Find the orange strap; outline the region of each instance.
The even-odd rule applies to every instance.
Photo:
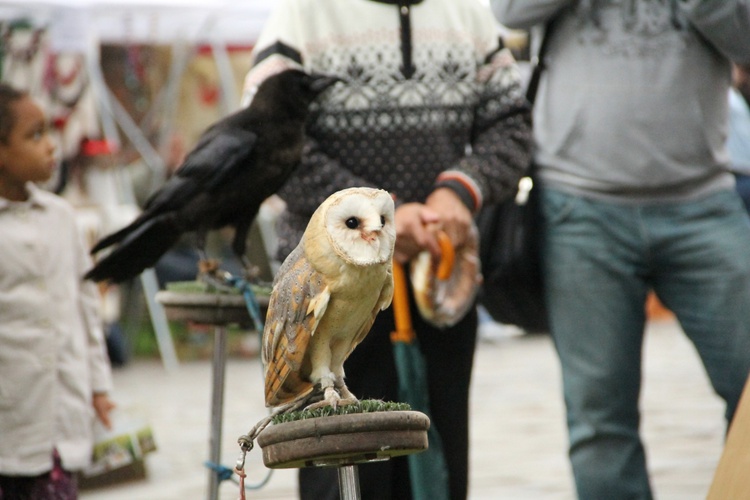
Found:
[[[395,330],[391,334],[391,342],[400,342],[411,343],[415,337],[415,333],[412,326],[411,317],[409,308],[408,291],[404,269],[401,264],[393,260],[393,278],[394,282],[393,307],[395,326]]]
[[[450,278],[455,261],[455,250],[447,234],[443,231],[438,231],[436,236],[441,250],[441,258],[435,275],[437,279],[444,281]]]
[[[395,329],[391,334],[391,342],[399,342],[412,343],[415,337],[409,308],[408,291],[404,269],[401,264],[393,260],[392,270],[394,283],[393,306]],[[441,259],[436,272],[436,278],[443,281],[450,278],[455,261],[455,250],[447,234],[443,231],[437,231],[437,237],[441,250]]]
[[[239,500],[246,500],[244,481],[245,483],[246,474],[243,468],[235,467],[235,473],[237,473],[239,477],[239,489],[240,493]]]

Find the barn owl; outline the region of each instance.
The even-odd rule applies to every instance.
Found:
[[[358,400],[347,388],[344,381],[344,362],[369,331],[377,314],[389,306],[393,295],[392,259],[395,240],[394,205],[392,198],[386,191],[364,187],[346,189],[335,193],[323,202],[313,215],[299,244],[283,263],[275,278],[263,336],[262,357],[265,367],[265,398],[267,406],[273,407],[303,400],[315,402],[307,408],[352,404]],[[323,399],[318,401],[321,391]]]

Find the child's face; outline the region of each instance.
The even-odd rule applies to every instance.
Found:
[[[48,133],[44,114],[37,104],[29,97],[25,97],[12,104],[15,117],[15,124],[11,130],[6,143],[0,142],[0,185],[4,185],[5,189],[23,186],[27,181],[38,182],[44,182],[50,178],[56,165],[54,156],[55,146]]]

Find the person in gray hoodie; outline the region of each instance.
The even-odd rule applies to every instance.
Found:
[[[727,94],[731,81],[731,61],[750,63],[750,2],[738,0],[490,0],[495,14],[501,24],[517,30],[546,25],[547,43],[534,113],[535,159],[541,198],[544,274],[551,331],[561,364],[569,434],[569,453],[579,499],[652,499],[643,443],[639,435],[639,401],[645,322],[644,302],[651,289],[676,316],[682,328],[697,349],[715,391],[726,403],[726,420],[731,421],[750,369],[750,258],[750,220],[734,187],[725,145],[727,130]]]

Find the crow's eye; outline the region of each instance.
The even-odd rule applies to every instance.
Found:
[[[350,217],[352,218],[347,219],[345,223],[348,228],[351,229],[356,229],[359,225],[359,220],[355,217]]]
[[[380,219],[381,225],[381,226],[385,226],[386,220],[385,216],[381,215]]]

